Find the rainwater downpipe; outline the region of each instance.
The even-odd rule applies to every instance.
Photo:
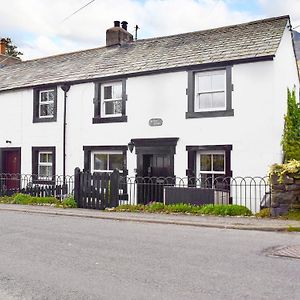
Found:
[[[66,83],[62,85],[61,88],[64,92],[64,99],[63,118],[63,183],[64,187],[66,183],[66,177],[65,179],[66,173],[66,130],[67,124],[66,120],[67,106],[67,94],[70,89],[70,85]]]

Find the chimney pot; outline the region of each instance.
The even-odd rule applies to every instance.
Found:
[[[120,23],[122,24],[122,28],[127,31],[127,27],[128,23],[129,22],[123,21]]]
[[[0,54],[4,54],[2,55],[6,54],[7,43],[6,39],[2,38],[0,41]]]
[[[120,27],[120,21],[114,21],[114,27]]]

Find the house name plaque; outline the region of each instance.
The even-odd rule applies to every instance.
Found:
[[[163,124],[163,120],[160,118],[153,118],[149,120],[149,126],[153,127],[156,126],[161,126]]]

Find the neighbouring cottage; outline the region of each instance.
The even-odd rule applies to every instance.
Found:
[[[5,66],[14,64],[19,63],[22,61],[18,58],[6,55],[6,43],[7,43],[5,39],[1,39],[0,42],[0,68],[4,67]]]
[[[282,161],[281,140],[284,124],[283,119],[286,109],[287,88],[299,90],[299,80],[291,32],[290,16],[281,16],[242,24],[175,35],[134,41],[132,36],[127,30],[127,22],[117,22],[106,33],[106,46],[92,49],[26,61],[0,69],[0,172],[37,174],[37,180],[43,182],[54,175],[73,174],[75,166],[94,172],[109,172],[116,168],[129,173],[129,176],[167,176],[213,178],[217,176],[265,176],[270,165]]]

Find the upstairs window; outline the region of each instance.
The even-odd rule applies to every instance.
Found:
[[[50,88],[40,89],[35,89],[34,91],[34,95],[33,118],[33,122],[51,122],[56,121],[57,107],[57,88],[55,87],[48,87]]]
[[[46,90],[44,91],[40,91],[39,94],[39,117],[42,118],[52,118],[54,117],[55,95],[55,91],[53,90]]]
[[[115,82],[117,83],[105,84],[101,85],[103,98],[101,100],[102,107],[101,114],[102,112],[101,117],[115,117],[122,116],[122,82]]]
[[[186,114],[186,118],[220,117],[233,116],[234,112],[232,108],[232,93],[231,66],[226,66],[228,67],[212,70],[188,71],[188,87],[187,91],[188,99],[188,110]]]
[[[195,103],[194,112],[208,111],[221,110],[226,110],[226,83],[225,70],[217,70],[219,71],[204,72],[200,72],[195,74]]]
[[[127,122],[126,109],[126,83],[125,79],[120,81],[98,83],[95,84],[94,112],[94,116],[93,123],[123,122]]]

